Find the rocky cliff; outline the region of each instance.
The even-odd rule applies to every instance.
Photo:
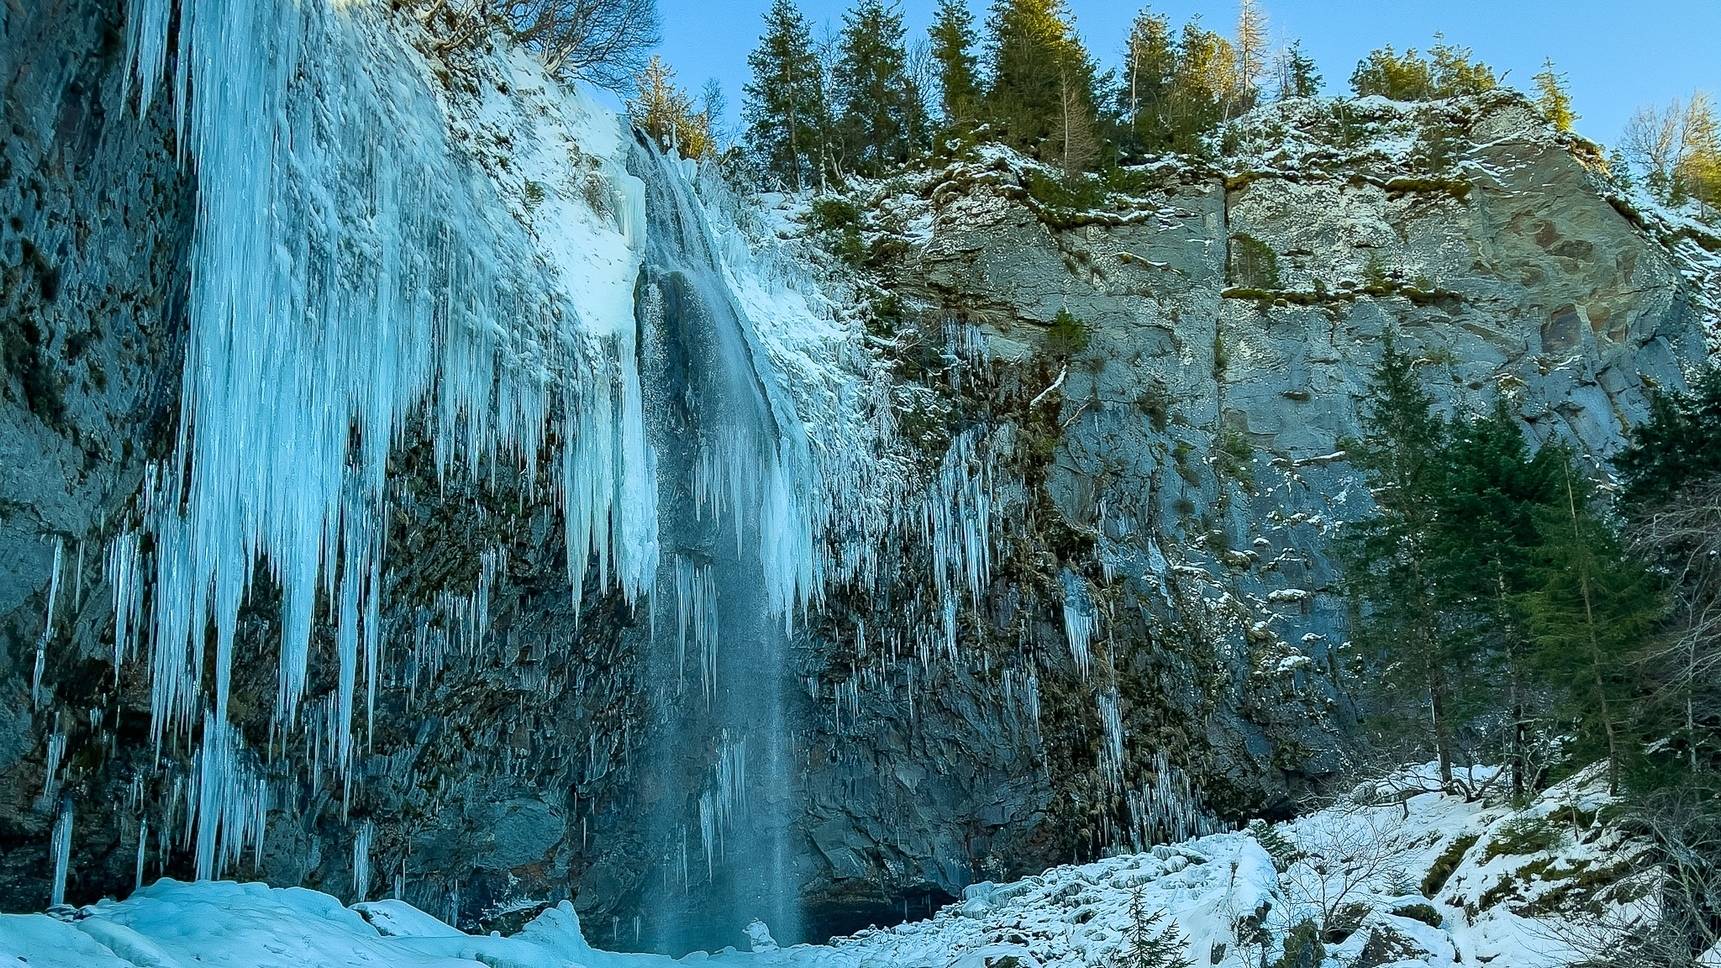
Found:
[[[780,874],[800,895],[808,936],[914,914],[971,884],[1274,815],[1376,754],[1358,732],[1346,682],[1345,617],[1330,541],[1369,501],[1343,453],[1385,334],[1420,352],[1426,382],[1446,407],[1478,408],[1504,397],[1538,440],[1565,438],[1604,463],[1658,387],[1676,387],[1703,358],[1715,239],[1636,209],[1610,186],[1590,145],[1550,133],[1516,96],[1445,104],[1296,101],[1259,110],[1223,138],[1215,159],[1172,159],[1079,184],[988,148],[847,195],[850,210],[790,199],[776,248],[827,242],[846,259],[825,278],[837,345],[856,379],[833,389],[792,369],[797,323],[768,332],[769,299],[729,272],[737,300],[826,452],[814,403],[873,422],[867,451],[818,457],[889,469],[890,486],[856,486],[856,503],[895,497],[870,517],[828,513],[827,545],[869,548],[791,623],[782,719],[796,766],[787,784],[760,794],[788,817],[793,855]],[[339,602],[318,601],[302,702],[329,735],[279,729],[275,704],[286,578],[260,569],[237,613],[229,712],[267,783],[267,831],[228,873],[370,896],[394,892],[464,924],[496,924],[568,896],[613,945],[677,943],[637,917],[648,894],[672,917],[694,916],[732,889],[695,802],[725,750],[676,716],[658,642],[677,619],[567,567],[569,517],[541,501],[556,471],[533,464],[483,474],[446,473],[432,406],[409,419],[387,457],[375,707],[347,781],[327,773],[344,646]],[[141,119],[119,16],[88,0],[0,9],[0,68],[10,133],[0,155],[0,312],[6,363],[0,430],[0,904],[40,907],[51,881],[50,831],[66,800],[76,804],[69,899],[127,893],[136,875],[193,874],[189,782],[200,760],[189,739],[154,748],[149,663],[117,661],[111,545],[136,514],[147,468],[175,453],[198,168],[179,157],[172,101],[158,96]],[[458,151],[498,172],[499,196],[553,262],[545,194],[612,210],[595,146],[552,176],[518,171],[522,149],[476,123]],[[454,102],[526,98],[518,72],[433,58],[426,78]],[[648,364],[653,333],[698,332],[704,316],[664,309],[663,294],[685,290],[642,274],[636,309]],[[698,389],[676,362],[645,393],[670,410]],[[739,706],[759,684],[715,674]]]

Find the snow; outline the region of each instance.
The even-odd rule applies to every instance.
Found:
[[[1011,884],[977,883],[930,919],[811,945],[778,948],[764,921],[747,925],[753,952],[690,953],[679,964],[719,963],[744,968],[979,968],[1006,954],[1042,968],[1072,968],[1109,962],[1124,945],[1134,896],[1148,913],[1161,912],[1185,940],[1185,951],[1199,964],[1241,968],[1275,957],[1289,927],[1320,910],[1356,903],[1368,911],[1350,937],[1328,948],[1329,964],[1349,964],[1376,931],[1415,953],[1397,965],[1498,964],[1521,968],[1555,968],[1578,955],[1572,939],[1595,937],[1600,923],[1575,912],[1528,915],[1520,902],[1484,902],[1483,895],[1509,872],[1527,880],[1525,903],[1561,883],[1526,873],[1617,862],[1631,847],[1608,830],[1576,828],[1575,811],[1591,812],[1608,802],[1599,775],[1591,770],[1547,791],[1519,811],[1489,801],[1427,792],[1436,772],[1430,763],[1361,787],[1346,800],[1271,828],[1212,834],[1090,864],[1060,867]],[[188,884],[164,879],[121,902],[104,901],[67,915],[0,915],[0,964],[179,967],[194,964],[259,968],[517,966],[521,968],[670,968],[668,957],[596,951],[581,935],[577,916],[566,901],[545,910],[513,938],[469,936],[396,899],[345,906],[313,891],[211,881]],[[1548,848],[1524,855],[1489,848],[1504,832],[1537,821],[1570,827]],[[1427,899],[1411,888],[1455,840],[1475,838],[1441,891]],[[1594,895],[1615,925],[1641,915],[1616,890],[1630,880]],[[1498,771],[1477,769],[1460,778],[1481,786],[1499,778]],[[1411,914],[1412,907],[1434,909],[1439,927]]]

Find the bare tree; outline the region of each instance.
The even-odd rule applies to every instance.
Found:
[[[1620,147],[1627,159],[1645,171],[1649,186],[1665,200],[1677,204],[1692,197],[1711,209],[1721,203],[1721,125],[1717,121],[1713,99],[1706,93],[1698,90],[1687,103],[1675,98],[1664,110],[1645,105],[1633,115],[1622,134]]]
[[[1343,907],[1364,897],[1385,892],[1405,874],[1397,862],[1411,840],[1408,828],[1397,810],[1359,805],[1308,818],[1294,828],[1293,839],[1297,847],[1281,881],[1285,894],[1295,907],[1292,918],[1312,917],[1320,922],[1323,931],[1331,927]]]
[[[420,17],[443,51],[468,44],[492,26],[506,29],[516,40],[539,54],[551,74],[575,78],[612,90],[625,90],[645,64],[646,52],[659,42],[659,18],[655,0],[419,0]]]

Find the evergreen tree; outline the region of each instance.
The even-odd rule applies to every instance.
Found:
[[[1198,15],[1185,24],[1179,37],[1177,62],[1168,109],[1172,146],[1176,150],[1194,153],[1199,151],[1201,138],[1215,130],[1226,115],[1227,105],[1232,104],[1238,85],[1234,47],[1225,37],[1201,27]]]
[[[1398,55],[1390,44],[1383,48],[1375,50],[1359,63],[1350,80],[1353,90],[1358,97],[1379,96],[1398,101],[1416,101],[1433,99],[1437,96],[1432,65],[1413,48],[1406,50],[1403,55]]]
[[[747,58],[753,79],[745,86],[744,117],[753,149],[758,153],[761,167],[797,191],[823,178],[826,156],[824,134],[831,126],[829,109],[825,101],[823,69],[815,49],[808,24],[792,0],[775,0],[765,16],[766,29],[759,45]]]
[[[1172,37],[1168,18],[1143,7],[1134,20],[1125,50],[1120,103],[1129,132],[1137,143],[1151,150],[1163,150],[1171,146],[1171,128],[1167,116],[1168,103],[1177,69],[1178,53]]]
[[[1470,48],[1448,44],[1438,32],[1435,36],[1436,43],[1429,49],[1436,97],[1441,99],[1482,94],[1498,88],[1498,79],[1490,67],[1474,59]]]
[[[1011,146],[1034,151],[1044,160],[1060,160],[1072,155],[1066,133],[1081,126],[1072,120],[1079,113],[1090,128],[1094,117],[1094,65],[1074,32],[1073,22],[1063,0],[995,0],[988,22],[992,82],[984,99],[987,116],[999,125],[1003,137]]]
[[[1432,399],[1416,378],[1416,360],[1399,351],[1389,334],[1368,388],[1369,406],[1361,418],[1365,436],[1348,447],[1352,464],[1366,475],[1377,513],[1353,526],[1341,551],[1348,565],[1349,589],[1358,606],[1357,641],[1381,657],[1380,681],[1413,690],[1426,705],[1442,783],[1450,788],[1454,755],[1454,695],[1447,641],[1440,631],[1432,539],[1438,512],[1437,496],[1446,426],[1432,411]]]
[[[972,16],[964,0],[940,0],[934,23],[930,29],[931,55],[935,63],[940,95],[940,105],[944,123],[952,126],[970,123],[975,120],[980,106],[980,92],[974,48],[975,37]]]
[[[1426,58],[1412,47],[1399,56],[1390,45],[1373,51],[1358,66],[1350,79],[1357,96],[1377,95],[1400,101],[1421,101],[1478,95],[1497,88],[1498,80],[1492,69],[1474,58],[1469,48],[1449,44],[1437,33]]]
[[[1488,415],[1451,421],[1441,454],[1436,519],[1429,538],[1430,571],[1436,576],[1435,602],[1447,641],[1442,651],[1453,664],[1454,679],[1469,677],[1470,688],[1454,687],[1454,694],[1487,704],[1472,710],[1481,717],[1498,707],[1506,716],[1506,746],[1515,794],[1531,787],[1535,771],[1529,761],[1529,735],[1536,689],[1529,663],[1528,629],[1520,598],[1533,589],[1538,544],[1538,513],[1555,506],[1561,469],[1569,463],[1569,454],[1562,446],[1545,446],[1533,455],[1518,421],[1499,401]],[[1497,679],[1498,688],[1487,688],[1489,679]]]
[[[1721,370],[1709,369],[1698,379],[1690,392],[1657,393],[1652,400],[1650,420],[1633,431],[1631,443],[1613,462],[1625,481],[1623,500],[1628,508],[1652,507],[1673,499],[1684,487],[1721,476]]]
[[[1562,481],[1564,504],[1540,516],[1541,558],[1539,586],[1524,598],[1535,645],[1534,660],[1548,683],[1557,685],[1563,701],[1561,711],[1575,726],[1578,753],[1606,753],[1611,790],[1617,791],[1633,747],[1628,732],[1634,690],[1631,669],[1634,657],[1662,619],[1664,609],[1652,575],[1642,565],[1626,557],[1613,530],[1594,507],[1594,487],[1568,464]]]
[[[1539,109],[1556,131],[1570,132],[1578,116],[1572,111],[1572,103],[1565,75],[1555,71],[1553,61],[1549,58],[1544,61],[1544,69],[1533,77],[1539,92],[1537,101]]]
[[[887,7],[883,0],[862,0],[845,15],[833,75],[833,93],[843,109],[838,125],[847,155],[856,159],[856,170],[875,175],[907,160],[912,148],[911,131],[919,112],[919,92],[908,76],[902,13],[894,3]]]
[[[1279,53],[1277,60],[1278,88],[1278,100],[1318,96],[1323,79],[1317,69],[1314,60],[1303,53],[1300,40],[1293,42]]]
[[[1175,920],[1166,924],[1163,911],[1148,912],[1144,892],[1139,888],[1131,891],[1128,913],[1131,922],[1124,929],[1124,943],[1114,963],[1114,968],[1193,968],[1193,962],[1187,956],[1187,941],[1178,930]]]

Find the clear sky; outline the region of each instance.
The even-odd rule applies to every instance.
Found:
[[[1449,41],[1471,47],[1480,59],[1508,75],[1506,83],[1526,90],[1547,56],[1569,77],[1581,134],[1611,145],[1637,106],[1687,96],[1698,87],[1721,95],[1721,0],[1263,0],[1275,40],[1300,38],[1326,78],[1327,94],[1347,93],[1349,73],[1369,50],[1387,44],[1425,49],[1436,31],[1443,31]],[[747,78],[746,57],[756,44],[769,0],[658,0],[664,21],[662,53],[683,85],[696,93],[709,77],[719,78],[735,117]],[[1090,51],[1106,66],[1117,65],[1129,23],[1140,4],[1115,0],[1067,0]],[[1236,0],[1158,0],[1152,8],[1171,16],[1174,27],[1198,12],[1208,27],[1229,33],[1236,16]],[[800,0],[801,8],[816,25],[840,29],[845,0]],[[912,36],[923,36],[936,0],[901,0]],[[990,0],[969,0],[979,22]]]

